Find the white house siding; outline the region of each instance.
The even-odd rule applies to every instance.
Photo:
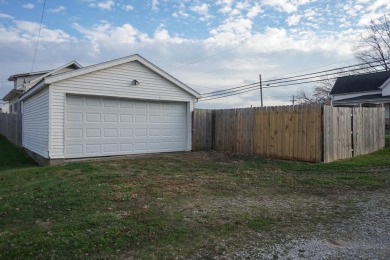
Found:
[[[364,95],[371,95],[375,94],[379,94],[383,93],[379,90],[380,91],[370,91],[354,93],[342,94],[334,94],[333,97],[333,101],[341,100],[346,99],[357,97]]]
[[[71,78],[51,84],[52,98],[51,137],[50,154],[50,158],[64,158],[64,121],[66,93],[74,94],[115,97],[146,100],[152,100],[175,101],[188,102],[189,108],[187,117],[188,133],[188,145],[187,150],[191,149],[191,112],[194,106],[194,97],[169,81],[160,76],[136,61],[125,64]],[[140,85],[130,85],[133,79],[139,80]]]
[[[48,159],[49,120],[49,88],[47,87],[25,100],[23,104],[23,109],[22,122],[23,126],[22,141],[24,147]]]
[[[384,96],[390,96],[390,81],[389,81],[387,82],[386,83],[383,87],[382,92],[383,97]]]

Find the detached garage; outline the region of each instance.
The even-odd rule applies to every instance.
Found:
[[[57,163],[67,159],[136,154],[185,151],[191,151],[191,115],[196,99],[201,96],[197,92],[140,56],[135,55],[87,67],[72,70],[57,74],[49,74],[35,82],[33,86],[20,97],[22,104],[22,119],[23,127],[22,140],[23,146],[40,164]]]

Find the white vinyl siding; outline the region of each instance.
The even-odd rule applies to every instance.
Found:
[[[390,96],[390,80],[386,81],[384,85],[383,84],[382,92],[382,96]]]
[[[333,100],[336,101],[346,99],[357,97],[359,97],[365,95],[381,94],[382,93],[379,89],[379,91],[375,91],[357,92],[353,93],[335,94],[333,96]]]
[[[46,87],[42,90],[24,101],[23,106],[23,112],[22,117],[23,123],[22,132],[22,140],[23,146],[31,151],[40,155],[48,159],[48,150],[49,128],[49,88]]]
[[[72,94],[89,95],[105,97],[117,97],[141,100],[170,101],[186,102],[188,104],[187,113],[187,151],[191,150],[191,112],[194,106],[194,97],[187,92],[177,86],[144,66],[136,61],[127,63],[98,71],[97,71],[54,83],[51,86],[52,109],[51,124],[51,137],[50,152],[51,158],[64,158],[65,142],[64,123],[66,94]],[[133,79],[139,81],[140,85],[130,85]]]

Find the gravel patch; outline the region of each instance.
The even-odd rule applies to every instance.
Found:
[[[215,257],[215,259],[318,259],[389,259],[390,255],[390,191],[376,191],[374,192],[355,192],[342,196],[348,199],[358,200],[357,207],[357,213],[350,218],[326,227],[319,225],[318,230],[307,238],[300,238],[298,233],[292,238],[270,245],[261,245],[262,239],[253,242],[245,248],[234,252],[227,252],[222,256]]]

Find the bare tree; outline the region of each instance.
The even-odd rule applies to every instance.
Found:
[[[353,74],[350,72],[342,70],[341,70],[335,74],[330,74],[322,77],[321,80],[317,84],[312,91],[308,91],[303,89],[298,90],[297,94],[296,95],[296,99],[298,104],[305,104],[324,103],[331,100],[330,92],[335,82],[337,77],[347,76],[348,75]]]
[[[330,100],[331,100],[330,94],[329,94],[332,88],[334,81],[335,80],[328,80],[321,82],[315,87],[313,91],[309,92],[305,90],[301,89],[297,91],[296,98],[298,104],[309,104],[320,103],[324,103]]]
[[[366,29],[366,34],[361,36],[355,55],[357,59],[365,63],[369,64],[368,69],[370,71],[374,71],[383,70],[390,71],[390,22],[385,14],[382,20],[377,21],[371,20],[370,25]],[[372,63],[376,61],[378,63]]]
[[[298,104],[302,104],[323,103],[331,99],[330,94],[329,94],[335,82],[335,77],[347,76],[348,75],[365,73],[375,71],[381,71],[383,70],[390,71],[390,22],[385,14],[382,19],[378,21],[371,20],[370,25],[367,26],[365,34],[360,36],[361,38],[356,49],[355,57],[360,61],[364,63],[359,70],[347,71],[340,71],[337,75],[327,76],[321,79],[324,81],[319,82],[312,92],[307,91],[302,89],[297,92],[296,97]]]

